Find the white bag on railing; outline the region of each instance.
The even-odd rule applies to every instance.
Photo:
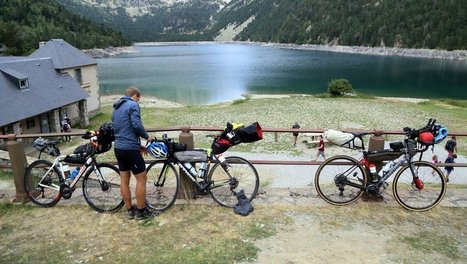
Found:
[[[324,138],[325,138],[330,142],[337,145],[353,149],[358,148],[363,148],[363,144],[360,138],[356,137],[351,133],[344,132],[331,129],[329,129],[323,133]]]

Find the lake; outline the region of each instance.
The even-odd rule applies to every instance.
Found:
[[[185,104],[200,105],[240,99],[243,94],[311,94],[323,93],[327,91],[327,83],[332,79],[343,78],[349,80],[355,90],[368,95],[423,98],[446,98],[467,99],[467,62],[463,61],[423,58],[353,54],[306,50],[285,49],[278,47],[238,44],[199,43],[201,44],[177,45],[134,46],[141,52],[98,59],[99,75],[101,94],[122,94],[125,88],[132,85],[138,87],[144,95],[151,95]]]

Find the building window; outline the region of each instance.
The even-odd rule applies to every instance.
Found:
[[[73,70],[75,71],[75,78],[77,82],[78,82],[81,86],[83,82],[82,81],[82,77],[81,68]]]
[[[28,129],[35,127],[35,118],[30,118],[26,119],[27,130]]]
[[[26,89],[30,88],[28,86],[28,79],[20,79],[19,81],[19,85],[20,89]]]

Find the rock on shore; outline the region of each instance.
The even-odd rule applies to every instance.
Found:
[[[456,50],[452,51],[432,49],[410,49],[406,48],[384,47],[376,47],[354,46],[326,45],[316,45],[306,44],[302,45],[290,44],[283,44],[269,43],[263,45],[268,45],[275,46],[292,49],[315,50],[347,53],[375,55],[394,56],[416,57],[427,58],[435,58],[457,60],[467,60],[467,50]]]
[[[95,49],[81,50],[85,53],[90,56],[94,58],[99,58],[113,56],[121,54],[123,54],[138,53],[139,51],[133,46],[127,46],[125,47],[109,47],[102,49]]]

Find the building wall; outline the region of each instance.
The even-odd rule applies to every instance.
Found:
[[[94,116],[100,112],[100,98],[98,78],[97,64],[93,65],[86,66],[79,68],[75,68],[65,69],[64,72],[66,72],[72,77],[76,80],[77,78],[76,73],[76,69],[81,69],[81,74],[82,80],[81,87],[91,96],[87,98],[87,104],[88,112],[89,116]],[[73,120],[79,117],[78,106],[79,105],[75,104],[67,107],[67,113],[68,111],[70,116],[69,118]]]

